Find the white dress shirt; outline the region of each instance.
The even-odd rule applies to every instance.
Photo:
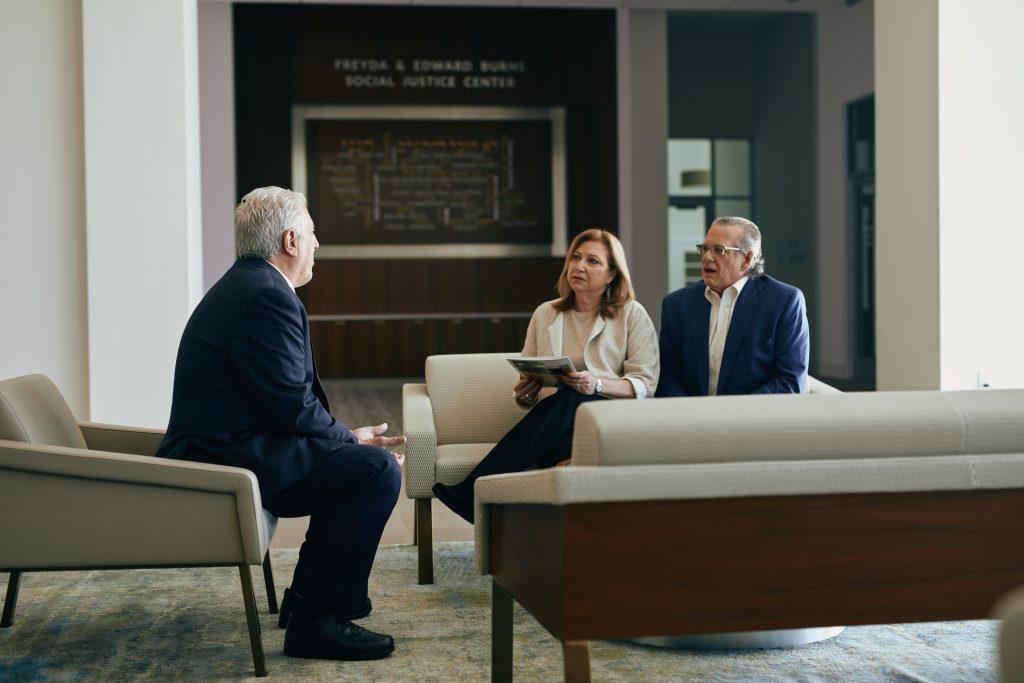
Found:
[[[274,264],[267,259],[267,263],[271,265],[277,272],[281,274],[281,275],[292,290],[296,292],[295,287],[286,275]]]
[[[745,276],[724,290],[722,297],[708,286],[705,291],[705,297],[711,304],[709,331],[709,373],[708,392],[709,396],[717,395],[717,389],[723,354],[735,304],[749,277]]]

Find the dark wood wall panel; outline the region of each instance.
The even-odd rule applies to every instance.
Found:
[[[412,377],[422,375],[426,357],[433,354],[449,353],[520,352],[528,324],[528,319],[463,319],[454,318],[387,321],[311,321],[312,343],[320,374],[325,377],[344,378],[373,377]]]
[[[291,186],[291,107],[296,104],[560,106],[566,109],[567,194],[568,238],[589,227],[618,228],[615,13],[611,10],[382,6],[235,4],[234,13],[237,182],[239,195],[261,185]],[[528,319],[459,316],[533,311],[537,305],[556,296],[554,287],[563,259],[553,258],[317,260],[313,281],[298,291],[309,312],[318,367],[324,377],[411,376],[423,374],[423,359],[430,354],[520,350]],[[435,59],[524,61],[527,72],[517,75],[515,89],[415,89],[349,88],[334,67],[335,58]],[[338,321],[327,316],[382,316],[378,318]],[[442,314],[443,318],[394,318],[419,314]]]
[[[313,281],[297,291],[311,315],[435,314],[532,312],[540,303],[557,297],[555,286],[564,261],[559,258],[525,258],[521,259],[396,259],[390,260],[316,261]]]

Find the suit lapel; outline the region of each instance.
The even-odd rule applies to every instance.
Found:
[[[693,305],[689,307],[695,314],[690,315],[687,324],[690,332],[692,348],[696,350],[696,371],[702,395],[708,395],[709,370],[709,331],[711,304],[706,300],[703,290],[695,289]]]
[[[736,303],[730,323],[722,360],[719,376],[719,387],[725,386],[748,328],[756,313],[760,302],[761,286],[761,281],[757,279],[751,279],[743,289]]]
[[[558,312],[553,323],[547,328],[552,356],[559,356],[562,354],[562,343],[564,319],[564,312]]]

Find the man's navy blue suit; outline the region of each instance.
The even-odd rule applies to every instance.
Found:
[[[185,327],[177,355],[170,421],[157,456],[240,467],[253,471],[259,483],[263,507],[282,517],[311,516],[310,527],[300,553],[292,588],[303,597],[299,608],[313,610],[341,609],[360,602],[366,597],[366,583],[383,528],[397,499],[401,475],[395,458],[384,449],[360,444],[353,433],[330,415],[326,394],[317,376],[310,343],[310,331],[305,308],[282,274],[264,259],[239,259],[207,293]]]
[[[809,335],[804,297],[799,289],[763,275],[746,281],[736,302],[727,335],[719,375],[717,395],[767,393],[798,393],[806,391],[809,354]],[[660,347],[661,371],[656,397],[709,395],[709,336],[711,305],[705,296],[706,284],[702,281],[671,293],[662,300]]]

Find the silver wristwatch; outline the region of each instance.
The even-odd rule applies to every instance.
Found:
[[[596,385],[595,394],[601,394],[603,391],[604,387],[603,383],[601,379],[597,379]]]

